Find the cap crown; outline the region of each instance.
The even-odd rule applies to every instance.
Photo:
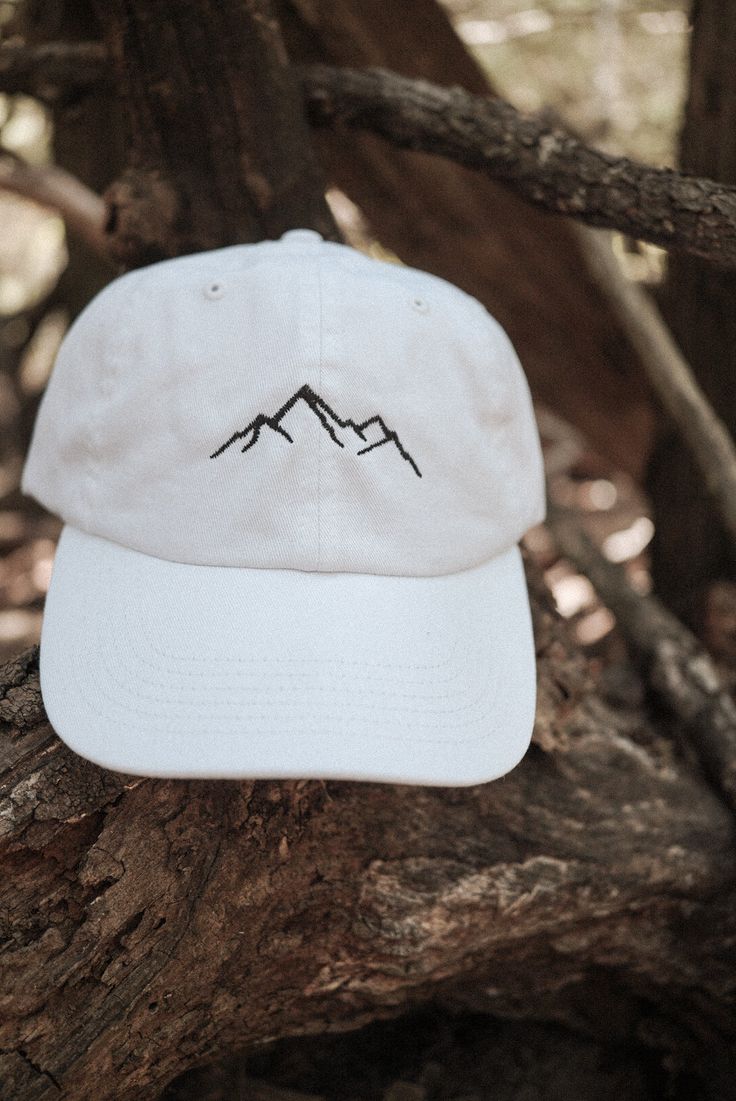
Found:
[[[73,526],[159,558],[196,564],[408,575],[444,574],[478,564],[507,549],[544,516],[543,472],[539,442],[526,380],[507,335],[477,300],[436,276],[377,260],[299,229],[278,240],[231,247],[157,263],[116,278],[80,313],[64,340],[39,410],[21,488]]]

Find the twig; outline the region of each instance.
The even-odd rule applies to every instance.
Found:
[[[713,662],[694,636],[655,596],[638,594],[629,582],[624,569],[604,557],[568,511],[548,500],[547,522],[562,554],[571,560],[592,583],[603,603],[611,610],[632,651],[645,669],[651,685],[679,718],[705,772],[736,811],[736,704],[723,686]]]
[[[703,474],[708,491],[713,495],[727,529],[736,547],[736,447],[726,426],[713,409],[650,296],[638,285],[625,277],[610,248],[610,242],[602,240],[600,234],[579,226],[578,237],[590,270],[611,303],[626,334],[637,351],[648,378],[661,403],[682,434]]]
[[[398,146],[446,156],[508,185],[533,204],[595,226],[613,229],[666,248],[694,255],[725,269],[736,269],[736,189],[714,181],[657,168],[595,150],[543,116],[524,115],[499,97],[471,95],[459,87],[443,87],[378,68],[356,70],[317,65],[300,68],[309,118],[314,125],[344,124],[377,133]],[[0,91],[24,91],[52,102],[66,91],[105,85],[109,73],[104,45],[93,43],[55,43],[35,48],[10,44],[0,48]]]
[[[713,181],[686,176],[669,169],[654,168],[590,148],[569,133],[538,116],[523,115],[498,97],[472,95],[457,87],[440,87],[425,81],[409,79],[383,69],[351,70],[319,65],[301,69],[308,113],[315,126],[339,123],[377,133],[400,147],[443,155],[507,184],[533,204],[593,225],[620,230],[628,235],[703,258],[720,267],[736,268],[736,189]]]
[[[83,239],[102,257],[110,260],[110,246],[105,230],[107,207],[103,199],[74,176],[57,166],[34,166],[26,164],[6,153],[0,160],[0,187],[18,194],[57,211],[63,217],[68,229]]]

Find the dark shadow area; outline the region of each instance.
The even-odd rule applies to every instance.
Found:
[[[282,1040],[244,1058],[190,1072],[175,1080],[160,1101],[255,1101],[298,1101],[294,1094],[331,1101],[577,1101],[653,1101],[665,1098],[692,1101],[705,1097],[696,1079],[674,1081],[649,1049],[639,1045],[605,1044],[580,1036],[556,1024],[500,1021],[480,1014],[450,1014],[445,1007],[431,1006],[396,1020],[377,1022],[355,1032]]]

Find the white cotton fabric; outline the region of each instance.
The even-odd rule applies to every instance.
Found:
[[[382,577],[378,575],[194,566],[154,558],[67,526],[62,533],[42,630],[41,687],[51,722],[76,752],[110,769],[152,776],[356,779],[430,785],[472,785],[505,773],[519,761],[529,744],[534,714],[534,654],[521,555],[516,547],[470,570],[433,577]]]
[[[160,776],[333,777],[445,784],[480,783],[514,767],[529,743],[534,710],[535,670],[528,602],[517,543],[545,515],[541,451],[526,380],[506,334],[478,301],[438,277],[367,257],[299,229],[280,239],[164,261],[117,278],[79,315],[63,342],[38,414],[21,488],[66,521],[54,566],[41,639],[41,686],[49,718],[60,736],[85,757],[120,771]]]

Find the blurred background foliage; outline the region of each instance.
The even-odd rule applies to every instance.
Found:
[[[609,151],[658,165],[673,164],[685,86],[688,38],[687,4],[665,0],[599,0],[598,4],[579,0],[559,0],[534,6],[509,0],[445,0],[457,32],[487,70],[500,94],[520,109],[534,112],[551,106],[589,142]]]

